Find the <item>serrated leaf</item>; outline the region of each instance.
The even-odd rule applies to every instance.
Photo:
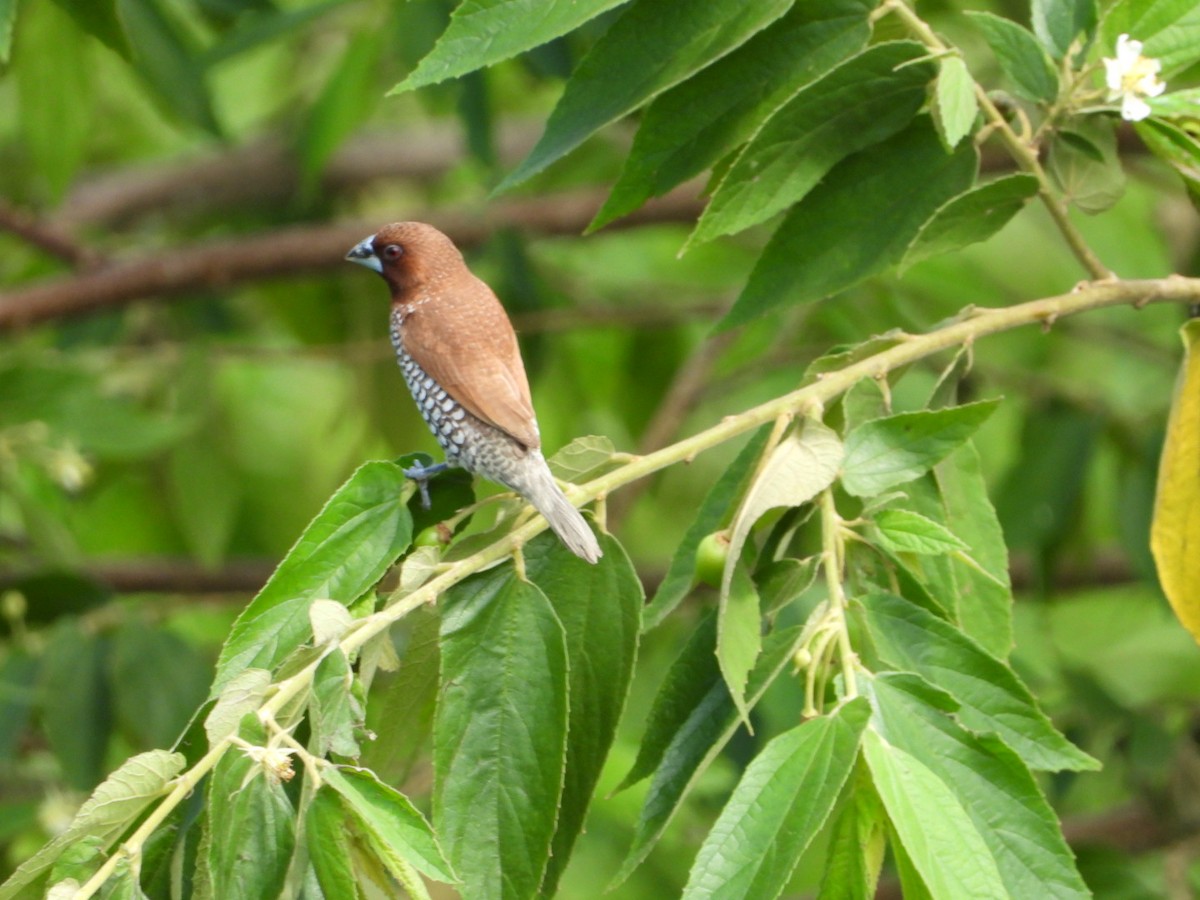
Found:
[[[735,566],[752,527],[762,515],[774,508],[799,506],[810,501],[833,483],[843,462],[844,448],[838,435],[819,421],[806,419],[776,446],[747,493],[730,528],[729,551],[721,589],[722,599],[728,596]]]
[[[1154,117],[1133,124],[1141,140],[1153,154],[1169,164],[1181,177],[1194,205],[1200,201],[1200,143],[1188,132],[1174,124]]]
[[[240,749],[234,748],[223,756],[214,770],[208,788],[207,818],[208,848],[202,863],[211,881],[214,898],[268,899],[278,897],[285,881],[295,842],[295,811],[281,784],[264,773],[261,766]],[[253,730],[242,729],[242,737],[260,747],[266,743],[266,732],[255,720],[247,717],[254,725]]]
[[[568,673],[564,630],[549,601],[537,586],[517,579],[510,566],[469,578],[442,596],[441,690],[434,733],[435,791],[433,801],[434,820],[445,852],[469,896],[530,897],[538,891],[547,864],[563,782],[568,716]]]
[[[901,509],[884,509],[877,513],[872,519],[876,532],[875,537],[880,546],[892,553],[914,553],[924,555],[938,555],[969,549],[966,544],[943,526],[920,514]]]
[[[967,897],[984,899],[1007,900],[1010,896],[1005,890],[998,870],[979,834],[959,801],[940,779],[921,762],[904,751],[891,745],[873,729],[868,729],[863,738],[864,755],[873,777],[875,786],[898,836],[931,895],[938,900]]]
[[[783,891],[800,857],[825,823],[858,756],[859,741],[871,710],[864,698],[847,703],[830,715],[815,718],[772,739],[750,763],[698,854],[683,893],[685,900],[708,898],[775,898]]]
[[[955,54],[941,58],[934,94],[934,108],[939,129],[943,139],[949,148],[954,148],[972,131],[978,111],[978,103],[975,92],[975,83],[963,59]]]
[[[860,601],[866,611],[866,622],[882,659],[895,668],[916,673],[953,696],[961,704],[956,716],[966,727],[980,733],[995,733],[1033,768],[1048,771],[1097,769],[1100,764],[1067,741],[1038,707],[1034,697],[1012,669],[991,655],[960,631],[908,601],[892,595],[878,593],[865,595]]]
[[[613,458],[616,451],[611,439],[606,436],[586,435],[575,439],[551,456],[547,461],[554,475],[562,480],[579,483],[598,476],[614,465]]]
[[[322,785],[313,795],[307,807],[304,831],[307,854],[325,900],[359,900],[360,896],[351,855],[351,835],[348,828],[349,813],[336,791],[327,785]]]
[[[211,662],[188,643],[168,630],[131,618],[116,629],[108,659],[112,692],[117,720],[125,734],[134,736],[138,746],[171,746],[185,729],[192,713],[203,702],[211,672]]]
[[[1091,895],[1079,875],[1055,815],[1028,769],[1009,747],[993,736],[975,736],[957,725],[942,709],[936,692],[915,675],[885,674],[874,679],[872,686],[873,724],[892,746],[920,762],[953,796],[945,802],[966,811],[970,821],[965,827],[980,836],[987,848],[979,858],[990,859],[997,867],[1004,884],[1004,897],[1036,896],[1061,900],[1080,900]],[[945,848],[945,855],[961,856],[967,850],[957,840]],[[973,839],[971,855],[980,853]]]
[[[42,721],[50,746],[62,767],[64,777],[71,786],[79,790],[87,790],[97,783],[103,774],[104,760],[112,728],[113,713],[111,692],[107,670],[108,641],[100,635],[84,632],[76,619],[65,620],[54,629],[42,653],[38,689]]]
[[[969,188],[976,178],[977,154],[971,143],[962,144],[953,154],[947,154],[927,117],[922,116],[901,133],[842,160],[783,220],[761,255],[741,295],[717,329],[726,329],[749,321],[779,306],[815,301],[844,290],[898,262],[922,226],[945,202]]]
[[[647,730],[633,768],[623,781],[622,788],[654,772],[639,817],[630,849],[608,889],[620,884],[643,862],[661,836],[686,795],[734,734],[741,722],[715,660],[715,617],[703,621],[674,665],[654,701]],[[753,706],[789,662],[804,631],[798,626],[770,633],[764,640],[763,651],[748,681],[747,706]]]
[[[185,758],[180,754],[157,749],[130,757],[102,783],[82,805],[69,825],[32,856],[21,864],[0,888],[0,900],[7,900],[28,895],[27,889],[49,871],[65,848],[86,836],[99,840],[105,848],[116,841],[155,799],[161,796],[171,782],[184,768]]]
[[[788,13],[731,53],[655,99],[645,110],[631,149],[610,196],[589,227],[591,231],[635,209],[650,196],[658,196],[703,171],[749,137],[763,120],[801,87],[864,46],[871,32],[866,20],[873,6],[868,0],[799,0]]]
[[[636,660],[644,597],[640,579],[619,542],[610,535],[600,535],[603,557],[595,566],[577,558],[551,534],[544,533],[524,547],[526,576],[544,592],[562,623],[566,640],[568,670],[569,710],[564,780],[550,856],[540,889],[543,896],[552,896],[583,826],[592,796],[611,747],[628,694]]]
[[[318,599],[312,602],[308,609],[308,614],[313,636],[313,645],[319,647],[338,642],[354,622],[354,617],[346,606],[334,600]]]
[[[856,764],[856,772],[846,786],[841,809],[831,826],[831,833],[818,900],[840,900],[851,897],[875,897],[886,848],[887,818],[864,763]]]
[[[936,72],[933,63],[919,61],[928,54],[924,46],[915,42],[903,41],[875,45],[853,57],[806,87],[774,111],[742,151],[718,185],[688,243],[701,242],[760,223],[806,195],[838,161],[903,130],[924,103],[926,86]]]
[[[696,551],[703,538],[717,529],[727,516],[732,505],[745,488],[745,482],[760,456],[771,430],[769,425],[758,430],[729,466],[725,469],[704,498],[694,519],[672,557],[667,573],[643,613],[643,628],[648,630],[658,625],[681,602],[693,585]]]
[[[1033,32],[1055,59],[1063,58],[1075,40],[1082,34],[1089,38],[1097,23],[1096,0],[1031,0],[1031,15]]]
[[[271,673],[265,670],[251,668],[242,671],[225,686],[205,721],[205,730],[210,744],[216,744],[229,735],[235,733],[245,715],[255,711],[261,706],[271,682]]]
[[[728,589],[721,594],[718,615],[717,660],[726,685],[744,723],[750,729],[749,710],[745,700],[745,693],[748,677],[760,653],[762,641],[762,616],[757,589],[740,563],[733,571]]]
[[[1197,11],[1195,0],[1117,0],[1105,13],[1100,26],[1100,43],[1105,49],[1114,48],[1120,33],[1128,34],[1144,43],[1149,42],[1145,50],[1147,56],[1159,58],[1162,41],[1154,41],[1160,34],[1183,20],[1194,17]]]
[[[354,690],[354,677],[345,654],[340,648],[335,648],[322,659],[314,673],[312,692],[310,699],[310,717],[315,753],[321,757],[331,752],[347,757],[358,757],[360,748],[355,733],[362,725],[365,712]]]
[[[1050,143],[1047,171],[1061,190],[1066,200],[1090,215],[1110,209],[1124,193],[1126,179],[1117,148],[1114,123],[1104,117],[1092,116],[1071,123],[1070,128],[1059,132]],[[1100,156],[1098,160],[1094,155],[1097,151]]]
[[[1059,85],[1057,72],[1045,49],[1040,45],[1034,35],[1016,22],[987,12],[967,11],[966,15],[979,27],[992,50],[1002,70],[1013,86],[1015,93],[1029,100],[1051,102],[1057,97]]]
[[[402,877],[396,870],[400,863],[411,866],[432,879],[452,884],[457,880],[428,822],[405,796],[382,782],[369,770],[339,766],[322,769],[322,780],[340,795],[353,813],[372,847],[397,878]]]
[[[936,466],[930,474],[909,484],[905,489],[914,510],[942,524],[969,546],[970,563],[959,557],[922,557],[914,572],[922,575],[925,588],[936,597],[937,604],[949,611],[962,630],[998,658],[1006,657],[1012,646],[1012,596],[1008,573],[1008,554],[1003,532],[989,497],[978,453],[968,442]]]
[[[993,412],[1000,401],[988,400],[949,408],[903,413],[867,422],[847,434],[842,479],[844,490],[855,496],[872,496],[919,477],[964,443]]]
[[[394,463],[370,462],[361,466],[335,494],[310,524],[262,589],[234,624],[220,656],[210,697],[216,697],[239,672],[251,667],[272,669],[310,637],[308,609],[314,599],[327,598],[349,605],[377,581],[411,542],[412,520],[402,501],[403,471]]]
[[[433,49],[407,78],[392,90],[393,94],[433,84],[486,67],[548,42],[577,28],[596,16],[628,0],[468,0],[459,4],[452,15],[449,25]]]
[[[902,273],[916,263],[931,257],[956,251],[977,242],[987,240],[999,231],[1038,193],[1037,177],[1025,174],[1014,174],[971,188],[944,204],[922,228],[906,251],[899,267]]]
[[[1151,532],[1151,544],[1160,583],[1176,615],[1196,640],[1200,643],[1200,553],[1195,552],[1200,540],[1200,468],[1195,464],[1200,455],[1200,319],[1192,319],[1183,326],[1184,357],[1174,392],[1160,464]]]
[[[501,191],[523,182],[580,145],[591,134],[730,52],[785,13],[792,0],[763,0],[757,3],[728,7],[705,0],[643,0],[626,8],[575,69],[536,147],[498,187]]]

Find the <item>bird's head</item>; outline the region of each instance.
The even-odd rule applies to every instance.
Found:
[[[399,298],[416,288],[433,284],[463,269],[462,256],[449,238],[433,226],[418,222],[399,222],[384,226],[377,233],[362,240],[347,253],[346,259],[365,266],[379,273],[388,283],[395,298]]]

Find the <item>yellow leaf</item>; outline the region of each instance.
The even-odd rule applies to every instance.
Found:
[[[1159,472],[1151,534],[1151,548],[1156,564],[1161,585],[1176,615],[1196,640],[1200,643],[1200,319],[1193,319],[1184,325],[1181,333],[1185,344],[1185,358],[1175,390]]]

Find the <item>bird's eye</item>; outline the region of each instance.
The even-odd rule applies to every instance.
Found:
[[[388,244],[383,250],[383,257],[389,260],[395,260],[402,256],[404,251],[402,246],[395,244]]]

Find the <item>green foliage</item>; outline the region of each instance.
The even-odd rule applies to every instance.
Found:
[[[1191,279],[1167,279],[1196,253],[1187,227],[1200,191],[1199,13],[1181,0],[1034,0],[918,9],[902,0],[467,0],[449,4],[288,3],[271,0],[0,1],[0,236],[9,277],[0,296],[0,899],[81,891],[84,897],[592,897],[609,880],[622,897],[873,897],[881,884],[911,897],[1113,897],[1130,884],[1166,894],[1157,847],[1138,861],[1067,844],[1063,821],[1148,803],[1185,829],[1200,664],[1191,640],[1161,602],[1146,544],[1178,324],[1160,308],[1134,316],[1113,302],[1197,299]],[[383,344],[387,306],[359,282],[320,271],[340,255],[341,231],[326,221],[420,217],[442,224],[517,318],[548,457],[594,522],[605,554],[590,566],[561,545],[519,500],[450,470],[433,481],[427,508],[402,472],[437,459]],[[1103,73],[1122,34],[1142,43],[1170,83],[1150,98],[1143,85],[1116,92]],[[175,304],[120,285],[217,245]],[[178,599],[269,559],[250,599]],[[1119,140],[1122,93],[1142,91],[1144,151]],[[149,168],[165,156],[214,159],[183,171],[184,188]],[[178,579],[143,593],[137,580],[158,565]],[[525,197],[488,205],[493,191],[522,185]],[[1062,588],[1064,570],[1089,583],[1076,596]]]

